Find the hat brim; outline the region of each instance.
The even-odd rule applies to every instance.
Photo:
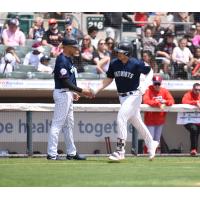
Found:
[[[69,46],[70,48],[70,46],[76,48],[80,48],[80,47],[77,43],[77,45],[63,44],[61,45],[65,46]]]
[[[115,52],[120,53],[125,53],[127,52],[123,50],[116,47],[114,49]]]
[[[153,81],[153,84],[157,83],[161,84],[161,81]]]

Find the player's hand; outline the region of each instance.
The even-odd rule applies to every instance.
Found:
[[[80,97],[80,95],[76,93],[73,93],[73,99],[74,101],[78,101]]]
[[[89,88],[85,88],[87,89],[83,89],[82,94],[86,97],[90,98],[94,98],[94,94],[93,94],[91,89]]]

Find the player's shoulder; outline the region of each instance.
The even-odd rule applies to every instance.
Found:
[[[143,64],[143,61],[133,57],[129,58],[130,63],[134,65],[138,65]]]
[[[111,65],[114,64],[119,63],[121,61],[117,58],[113,58],[110,63]]]
[[[134,57],[130,57],[129,60],[131,62],[136,63],[140,61]]]

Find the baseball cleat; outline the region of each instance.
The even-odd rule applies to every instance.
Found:
[[[149,148],[149,159],[151,162],[154,158],[156,153],[156,150],[159,144],[159,142],[153,140],[151,143],[150,147]]]
[[[74,155],[67,155],[66,158],[68,160],[86,160],[86,157],[82,155],[80,155],[77,153]]]
[[[115,161],[119,161],[125,159],[125,153],[121,151],[115,151],[117,152],[113,152],[109,157],[109,160]]]
[[[57,155],[55,156],[47,155],[47,160],[61,160],[61,158]]]

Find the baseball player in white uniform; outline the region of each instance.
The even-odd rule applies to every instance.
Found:
[[[90,89],[84,89],[77,87],[75,73],[75,68],[72,61],[72,56],[76,53],[78,46],[77,41],[69,39],[64,39],[62,43],[63,48],[63,52],[57,57],[54,72],[55,90],[54,88],[53,96],[55,104],[54,114],[53,116],[51,128],[48,139],[47,159],[50,160],[60,160],[60,159],[57,153],[58,139],[59,133],[63,130],[66,147],[66,152],[67,154],[66,159],[71,160],[85,160],[86,158],[78,154],[74,143],[73,134],[74,123],[73,108],[73,100],[79,100],[79,94],[83,94],[84,96],[88,96],[92,95]]]
[[[142,100],[142,96],[147,88],[151,81],[153,76],[153,72],[150,67],[145,63],[130,56],[132,55],[133,47],[131,43],[123,41],[118,44],[118,47],[114,49],[117,53],[117,58],[113,59],[110,64],[109,68],[107,72],[107,78],[105,78],[97,88],[93,88],[91,89],[94,95],[95,95],[106,87],[115,79],[118,94],[121,105],[117,118],[118,132],[116,151],[112,153],[109,157],[110,161],[111,160],[117,161],[125,159],[125,145],[127,137],[127,123],[129,120],[141,135],[144,140],[149,151],[149,160],[153,160],[158,143],[157,141],[154,141],[149,131],[144,123],[143,123],[140,112],[140,107]],[[145,81],[140,85],[140,77],[141,73],[146,75]]]

